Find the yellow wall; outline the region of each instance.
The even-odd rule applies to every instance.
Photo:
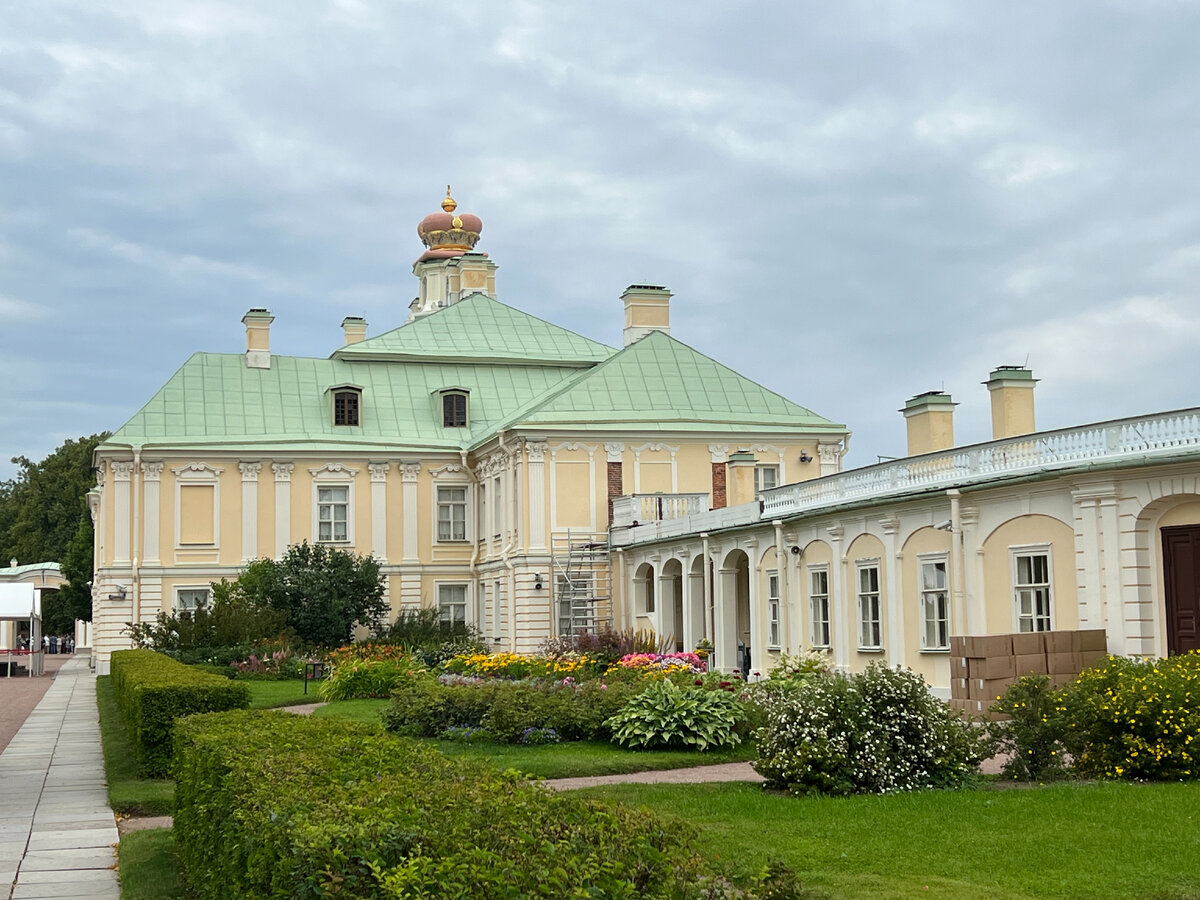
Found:
[[[844,593],[845,599],[844,605],[835,620],[850,629],[852,658],[852,668],[856,670],[863,668],[872,661],[887,658],[887,651],[889,587],[887,583],[887,566],[882,542],[873,535],[861,534],[850,543],[846,552],[847,563],[843,568],[843,576],[846,580]],[[858,583],[857,563],[859,561],[874,560],[879,570],[879,586],[881,610],[881,642],[884,651],[859,651],[859,619],[857,599]]]
[[[1078,628],[1075,549],[1073,528],[1060,520],[1045,515],[1025,515],[1010,519],[992,531],[984,541],[984,589],[986,599],[987,633],[1002,634],[1017,631],[1010,548],[1042,544],[1051,544],[1052,583],[1051,594],[1053,627],[1058,631]]]
[[[900,569],[902,584],[898,593],[902,598],[905,664],[923,676],[930,684],[948,684],[948,654],[944,651],[921,651],[922,625],[920,600],[921,594],[920,570],[921,554],[945,553],[947,565],[947,601],[952,606],[953,559],[950,553],[952,539],[950,533],[926,526],[913,532],[903,545]],[[949,634],[965,633],[965,623],[955,623],[951,609]]]

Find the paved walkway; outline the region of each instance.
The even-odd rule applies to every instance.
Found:
[[[75,657],[62,666],[48,690],[0,756],[0,900],[34,900],[38,898],[93,900],[120,900],[114,850],[118,837],[114,816],[107,801],[94,682],[86,657]]]

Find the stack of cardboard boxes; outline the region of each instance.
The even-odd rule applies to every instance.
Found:
[[[1075,679],[1085,669],[1107,656],[1106,632],[1102,630],[1056,631],[976,636],[955,636],[951,638],[951,707],[972,715],[991,716],[990,708],[1019,677],[1034,674],[1047,675],[1054,686],[1060,687]]]

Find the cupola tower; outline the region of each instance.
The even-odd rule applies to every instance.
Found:
[[[410,320],[431,313],[473,293],[482,292],[495,299],[495,278],[496,264],[489,259],[487,253],[474,250],[482,230],[482,222],[476,215],[457,213],[457,204],[448,185],[446,196],[441,203],[442,211],[426,216],[417,227],[417,233],[426,249],[414,264],[413,271],[419,281],[419,294],[410,305]]]

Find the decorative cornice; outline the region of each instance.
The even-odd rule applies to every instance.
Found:
[[[272,470],[274,474],[276,483],[289,483],[294,469],[294,463],[272,463]]]
[[[844,526],[840,524],[836,524],[827,526],[826,530],[830,537],[836,540],[840,540],[844,536],[845,532]]]
[[[121,482],[129,482],[134,468],[134,463],[131,461],[110,461],[109,465],[116,481]]]
[[[421,463],[417,461],[401,461],[399,464],[403,482],[408,483],[414,483],[418,480],[418,476],[421,468]]]
[[[890,514],[881,518],[879,522],[884,534],[891,535],[898,532],[900,525],[900,520],[898,516],[894,514]]]
[[[258,477],[262,467],[262,462],[254,461],[256,462],[239,462],[239,469],[241,473],[243,483],[253,483],[258,481]]]
[[[667,451],[674,457],[680,448],[677,446],[672,446],[659,442],[652,442],[639,446],[630,448],[634,453],[636,458],[642,451],[658,452]]]
[[[836,443],[818,443],[818,456],[822,464],[832,464],[838,462],[842,453],[842,445],[840,441]]]
[[[707,446],[711,456],[711,463],[723,463],[727,461],[729,450],[729,445],[711,444]]]
[[[144,482],[159,482],[164,465],[162,462],[145,462],[141,464],[141,469],[143,476]]]
[[[324,465],[320,467],[308,469],[310,473],[314,478],[321,477],[334,477],[346,479],[352,479],[358,474],[359,470],[347,466],[341,463],[333,463]]]
[[[606,452],[608,462],[621,462],[626,445],[623,443],[606,443],[603,445]]]
[[[551,446],[550,450],[552,454],[562,450],[573,452],[582,450],[588,453],[590,457],[596,451],[596,445],[592,444],[588,444],[581,442],[573,441],[556,444]]]
[[[216,478],[225,470],[220,467],[215,467],[203,462],[193,462],[180,467],[173,467],[171,471],[178,477],[203,477]]]
[[[371,483],[385,483],[388,472],[390,468],[390,463],[386,462],[370,462],[368,465]]]
[[[443,465],[430,471],[431,478],[435,479],[447,475],[465,475],[466,471],[462,465],[453,463]]]

